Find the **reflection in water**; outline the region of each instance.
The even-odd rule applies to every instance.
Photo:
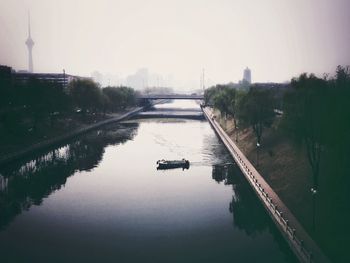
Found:
[[[202,149],[204,156],[204,161],[207,163],[212,164],[220,164],[231,163],[232,159],[227,150],[218,139],[218,138],[213,136],[207,135],[205,135],[203,139],[204,141],[204,148]]]
[[[8,183],[8,179],[3,176],[0,174],[0,192],[3,192],[7,187]]]
[[[0,169],[0,252],[2,261],[17,262],[117,262],[254,262],[293,262],[293,257],[255,196],[225,148],[220,142],[207,122],[172,120],[146,120],[110,126],[100,130],[91,132],[66,145],[37,156],[28,161],[10,165]],[[191,161],[191,169],[182,171],[178,169],[155,171],[155,164],[161,158],[173,160],[185,158]]]
[[[258,202],[256,197],[251,188],[238,167],[235,163],[228,163],[226,164],[217,164],[212,166],[212,178],[218,183],[222,182],[226,185],[232,185],[232,200],[229,204],[229,212],[232,213],[233,219],[233,226],[243,231],[247,235],[253,237],[267,230],[274,235],[274,236],[279,242],[279,246],[287,255],[286,260],[290,262],[295,262],[294,256],[285,243],[282,236],[280,234],[265,211],[263,206]]]
[[[67,178],[77,171],[89,171],[98,165],[101,160],[106,146],[119,144],[131,139],[136,135],[138,123],[113,124],[103,129],[92,132],[71,143],[38,156],[37,158],[24,163],[18,163],[14,166],[2,168],[0,176],[0,229],[4,228],[13,218],[24,210],[28,210],[31,205],[40,205],[44,199],[52,193],[65,185]]]
[[[244,178],[236,164],[226,164],[222,165],[214,165],[212,171],[212,177],[215,181],[220,182],[224,182],[225,185],[232,185],[233,194],[232,196],[232,200],[229,205],[229,210],[233,215],[233,222],[234,226],[240,228],[238,229],[244,230],[247,235],[254,235],[258,232],[265,230],[269,225],[269,219],[263,208],[257,200]]]

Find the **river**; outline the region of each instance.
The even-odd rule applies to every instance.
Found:
[[[262,206],[207,121],[176,119],[135,119],[105,127],[81,136],[56,148],[35,154],[25,160],[18,161],[0,169],[0,262],[216,262],[296,262],[295,258]],[[163,159],[190,159],[190,169],[156,170],[156,160]],[[191,101],[177,101],[156,106],[156,110],[173,108],[182,111],[189,108],[198,110],[198,105]]]

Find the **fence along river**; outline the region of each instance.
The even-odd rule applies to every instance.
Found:
[[[83,135],[66,144],[46,152],[39,152],[27,159],[0,168],[0,258],[6,262],[64,262],[68,261],[83,262],[231,262],[296,262],[295,257],[229,154],[208,123],[202,120],[171,119],[138,119],[110,125]],[[191,163],[189,170],[180,169],[156,171],[156,160],[163,159],[189,159]],[[182,111],[186,108],[198,109],[196,102],[180,101],[156,106],[156,109],[173,108]]]

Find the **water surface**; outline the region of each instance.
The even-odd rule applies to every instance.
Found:
[[[294,257],[226,150],[206,121],[167,119],[149,119],[145,120],[135,120],[108,126],[80,137],[73,141],[45,153],[39,153],[29,158],[0,169],[0,262],[295,262]],[[156,160],[163,159],[190,159],[190,169],[156,170]],[[199,108],[194,102],[180,101],[157,106],[161,108]]]

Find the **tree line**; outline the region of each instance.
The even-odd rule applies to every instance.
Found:
[[[274,109],[275,103],[272,91],[268,89],[262,89],[253,84],[248,90],[235,89],[226,85],[217,85],[206,90],[204,96],[205,104],[210,105],[219,110],[221,114],[225,119],[229,117],[233,119],[235,129],[242,128],[251,127],[253,130],[257,140],[257,143],[261,144],[261,140],[263,128],[270,125],[275,114]]]
[[[63,88],[61,83],[42,81],[32,78],[24,82],[17,82],[10,79],[0,79],[0,132],[14,132],[22,126],[35,130],[39,122],[53,123],[58,118],[62,118],[78,114],[85,116],[121,111],[128,107],[137,105],[137,94],[132,88],[126,87],[110,87],[100,88],[97,83],[89,79],[76,79],[71,81],[67,88]]]
[[[334,160],[329,160],[329,162],[335,161],[337,168],[332,176],[341,184],[349,180],[345,177],[347,169],[347,162],[350,156],[350,107],[349,103],[350,99],[350,68],[338,66],[336,70],[335,75],[331,77],[327,76],[320,78],[312,74],[303,74],[291,80],[292,89],[285,94],[284,101],[284,113],[283,117],[282,128],[299,143],[305,145],[308,159],[313,175],[313,184],[316,191],[319,186],[320,162],[322,156],[332,156]]]
[[[292,79],[290,87],[283,91],[282,103],[276,100],[276,93],[274,89],[261,88],[255,85],[251,85],[248,91],[233,89],[225,85],[217,85],[206,90],[204,96],[206,105],[210,105],[218,109],[223,117],[230,117],[234,119],[235,128],[243,128],[250,127],[255,134],[257,145],[262,144],[262,135],[265,128],[270,126],[276,117],[276,110],[278,105],[282,105],[282,118],[278,127],[297,143],[305,147],[309,163],[312,171],[313,187],[316,192],[319,185],[320,163],[323,154],[334,155],[337,162],[339,181],[344,179],[347,169],[347,162],[350,156],[350,71],[349,67],[338,66],[334,76],[328,76],[318,77],[313,74],[302,74],[298,77]]]

